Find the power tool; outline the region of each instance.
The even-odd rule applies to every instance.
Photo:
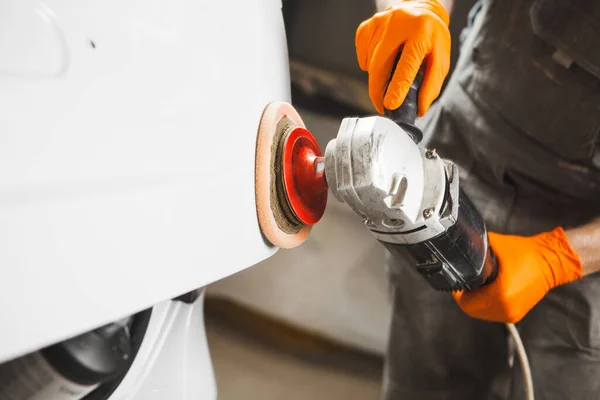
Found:
[[[386,117],[346,118],[342,122],[336,139],[330,141],[325,152],[325,174],[328,185],[335,197],[343,201],[359,215],[375,237],[394,255],[411,265],[437,290],[451,291],[475,289],[494,280],[497,273],[497,261],[488,243],[487,231],[483,219],[461,188],[457,166],[451,161],[442,159],[434,150],[418,146],[424,135],[415,124],[418,92],[421,80],[420,73],[413,83],[402,105],[397,110],[385,110]]]
[[[415,124],[418,92],[421,80],[418,74],[401,106],[395,110],[386,110],[385,115],[362,118],[344,118],[335,139],[330,141],[323,157],[316,141],[295,114],[280,105],[270,107],[262,120],[274,121],[270,124],[262,123],[265,132],[259,136],[260,152],[257,152],[257,188],[261,188],[257,201],[260,223],[266,238],[279,247],[294,247],[305,239],[311,226],[321,218],[325,209],[328,186],[336,198],[344,202],[360,217],[371,232],[394,256],[411,265],[436,289],[445,291],[472,290],[494,280],[497,273],[497,262],[489,245],[485,223],[469,199],[461,189],[457,166],[451,161],[442,159],[434,149],[427,149],[418,145],[424,136]]]

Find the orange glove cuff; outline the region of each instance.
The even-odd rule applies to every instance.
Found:
[[[539,246],[545,250],[541,253],[546,259],[547,263],[552,267],[549,270],[553,272],[548,280],[550,288],[565,284],[582,277],[582,264],[580,258],[571,247],[567,240],[563,227],[558,227],[553,230],[544,234],[537,235]]]
[[[447,11],[443,5],[436,0],[430,1],[432,0],[401,0],[391,5],[386,8],[386,11],[391,10],[398,6],[399,3],[404,3],[408,2],[415,3],[420,3],[427,9],[431,11],[440,18],[441,18],[447,27],[450,23],[450,17]]]

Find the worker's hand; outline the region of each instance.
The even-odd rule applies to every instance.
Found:
[[[490,284],[470,292],[460,292],[452,293],[455,299],[464,312],[473,317],[491,321],[515,323],[522,319],[545,295],[551,288],[582,278],[582,265],[579,257],[571,247],[568,242],[563,229],[559,227],[551,231],[531,237],[504,235],[489,233],[490,246],[497,257],[499,264],[497,279]]]
[[[370,97],[379,114],[384,112],[384,107],[390,110],[397,109],[402,103],[422,64],[425,63],[424,77],[418,98],[418,115],[422,117],[439,94],[450,65],[450,48],[449,17],[447,12],[437,0],[401,0],[361,24],[356,33],[356,49],[360,68],[369,73],[369,85]],[[402,54],[386,94],[384,95],[396,56],[401,48]]]

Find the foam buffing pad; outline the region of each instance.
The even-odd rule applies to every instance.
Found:
[[[299,115],[290,104],[283,102],[275,102],[268,105],[262,115],[257,138],[255,173],[255,184],[257,215],[261,231],[269,242],[280,248],[292,248],[301,244],[308,236],[312,227],[321,217],[325,209],[327,194],[327,188],[322,170],[318,167],[322,164],[321,152],[315,139],[306,129]]]

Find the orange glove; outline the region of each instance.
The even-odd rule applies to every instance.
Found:
[[[522,319],[545,295],[551,288],[582,278],[582,265],[578,256],[568,243],[563,229],[559,227],[553,230],[530,237],[526,237],[489,233],[490,245],[498,260],[498,275],[494,282],[470,292],[454,292],[453,296],[464,312],[473,317],[490,321],[515,323]]]
[[[370,97],[378,113],[383,113],[385,108],[392,110],[400,106],[425,59],[424,77],[418,98],[418,115],[422,117],[439,94],[444,80],[449,71],[451,40],[448,28],[449,18],[447,11],[437,0],[401,0],[361,24],[357,30],[355,42],[360,69],[369,73],[369,85]],[[403,51],[386,94],[386,86],[389,80],[393,64],[400,49]]]

